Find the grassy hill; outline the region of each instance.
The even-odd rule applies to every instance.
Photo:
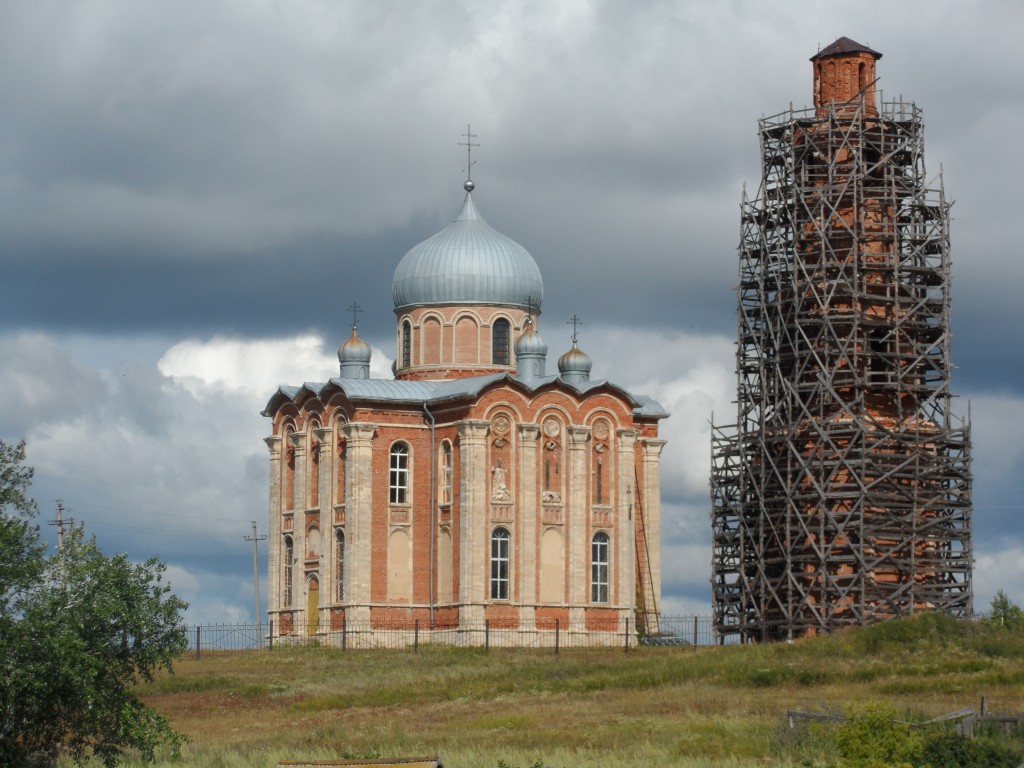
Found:
[[[274,766],[276,760],[440,754],[448,768],[531,768],[539,765],[620,768],[636,766],[838,766],[833,725],[789,730],[786,713],[790,709],[839,713],[863,710],[869,703],[885,703],[906,719],[921,720],[978,704],[984,693],[991,709],[1024,712],[1024,634],[929,614],[826,637],[765,646],[572,651],[490,650],[421,646],[419,651],[340,651],[323,648],[277,648],[272,652],[227,653],[180,661],[173,676],[164,676],[140,688],[144,700],[166,715],[190,740],[178,765],[233,768]]]

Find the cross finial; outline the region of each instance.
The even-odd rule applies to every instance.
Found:
[[[584,323],[581,318],[574,314],[566,324],[571,324],[573,328],[572,340],[573,344],[577,344],[578,327]]]
[[[528,310],[528,316],[532,324],[534,321],[534,315],[539,313],[539,303],[532,295],[528,296],[526,301]]]
[[[353,330],[356,330],[358,326],[358,320],[357,315],[363,311],[355,301],[347,309],[352,312],[353,320],[352,322]]]
[[[479,147],[480,145],[471,141],[478,136],[471,133],[471,128],[468,123],[466,133],[461,135],[466,138],[466,142],[459,142],[459,146],[467,146],[467,166],[466,170],[467,182],[471,176],[471,169],[475,162],[471,158],[471,153],[472,147]]]

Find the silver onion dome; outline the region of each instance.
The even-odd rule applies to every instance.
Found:
[[[589,380],[593,363],[589,355],[582,351],[574,339],[572,348],[558,359],[558,367],[561,379],[570,383],[579,383]]]
[[[546,359],[548,348],[546,343],[536,330],[532,318],[528,317],[525,322],[525,331],[516,341],[515,348],[517,371],[517,376],[523,379],[533,379],[540,378],[545,375]]]
[[[457,217],[437,234],[409,250],[397,266],[393,281],[393,299],[396,310],[419,305],[484,304],[538,309],[542,300],[543,284],[538,266],[525,248],[490,227],[477,211],[472,198],[473,182],[467,180],[465,201]]]
[[[370,345],[358,337],[357,329],[353,326],[352,335],[338,348],[338,358],[340,365],[340,371],[342,378],[369,378],[369,367],[372,351]]]

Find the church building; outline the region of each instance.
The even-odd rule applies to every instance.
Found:
[[[415,629],[417,639],[482,645],[485,629],[498,631],[488,641],[527,645],[552,644],[557,631],[566,643],[621,642],[624,633],[657,632],[660,601],[660,420],[669,415],[653,400],[591,376],[592,361],[579,347],[574,329],[571,348],[558,358],[556,375],[547,374],[547,347],[538,330],[543,284],[537,264],[522,246],[488,226],[474,205],[472,180],[465,183],[465,200],[456,218],[437,234],[412,248],[396,267],[392,287],[397,328],[394,379],[370,379],[370,349],[355,327],[339,350],[340,374],[324,383],[281,386],[262,412],[271,420],[269,506],[269,614],[273,638],[319,636],[326,642],[376,644]]]

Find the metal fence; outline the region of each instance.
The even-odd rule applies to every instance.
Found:
[[[719,642],[714,633],[711,616],[668,617],[662,616],[658,635],[638,634],[634,623],[628,620],[606,629],[588,629],[554,620],[529,627],[511,627],[489,622],[446,628],[433,628],[414,620],[390,624],[379,622],[346,622],[343,627],[331,629],[294,622],[285,632],[272,624],[244,624],[198,625],[187,627],[188,652],[198,658],[210,653],[248,651],[269,651],[282,646],[320,646],[346,650],[385,649],[418,649],[422,645],[440,645],[491,648],[540,648],[557,653],[565,649],[621,649],[628,652],[641,647],[675,647],[715,645]]]

